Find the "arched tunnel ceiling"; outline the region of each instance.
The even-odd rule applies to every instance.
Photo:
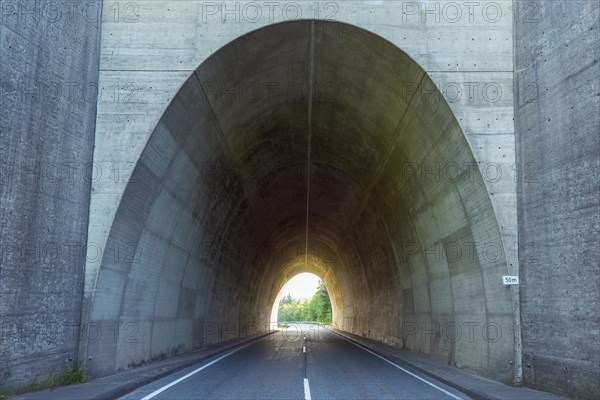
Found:
[[[435,336],[406,335],[405,324],[500,324],[507,327],[513,324],[510,291],[500,285],[500,276],[507,273],[500,234],[483,180],[477,168],[471,150],[448,105],[425,72],[410,57],[384,39],[350,25],[319,21],[299,21],[269,26],[239,38],[214,54],[187,80],[162,117],[142,155],[123,197],[112,227],[107,247],[134,242],[139,252],[133,260],[124,260],[106,252],[101,265],[89,320],[100,325],[135,319],[142,339],[136,344],[103,340],[88,343],[87,354],[93,356],[92,371],[104,374],[163,355],[174,354],[224,340],[223,334],[207,335],[206,324],[217,324],[230,332],[268,321],[274,301],[283,284],[297,272],[313,272],[323,278],[333,298],[335,325],[340,329],[367,336],[507,380],[512,377],[513,339],[508,330],[496,341],[438,341]],[[500,253],[490,256],[490,245]]]

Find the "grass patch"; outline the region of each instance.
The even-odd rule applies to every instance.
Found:
[[[50,389],[62,386],[84,383],[88,380],[88,376],[86,368],[80,360],[76,360],[71,368],[65,368],[62,374],[51,378],[38,384],[33,384],[38,387],[33,390],[39,390]]]
[[[66,367],[61,374],[40,382],[35,382],[27,386],[7,392],[0,392],[0,400],[7,400],[9,397],[24,393],[52,389],[64,386],[83,383],[87,382],[89,378],[86,368],[81,361],[76,360],[71,367]]]
[[[63,386],[84,383],[88,381],[88,376],[87,369],[80,360],[76,360],[71,368],[65,368],[62,375],[58,376],[57,379],[58,385]]]
[[[0,379],[0,386],[1,388],[4,384],[6,379],[10,378],[11,374],[11,372],[10,371],[6,371],[2,377]],[[4,391],[0,390],[0,400],[4,400],[7,399],[8,396]]]

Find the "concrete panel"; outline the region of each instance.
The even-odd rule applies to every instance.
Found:
[[[520,248],[524,376],[526,384],[542,389],[585,398],[597,398],[600,393],[599,325],[600,301],[597,294],[600,286],[599,255],[598,188],[600,141],[598,137],[600,122],[600,75],[598,34],[600,15],[600,4],[594,1],[553,2],[533,1],[526,10],[521,3],[522,19],[515,21],[515,44],[516,56],[515,87],[519,88],[515,109],[516,144],[519,165],[518,188],[518,211]]]
[[[152,335],[152,321],[141,319],[125,319],[120,321],[115,363],[117,369],[125,369],[135,367],[147,360],[150,353],[150,342]]]
[[[79,357],[78,350],[81,298],[86,251],[91,173],[89,167],[93,153],[98,73],[100,21],[93,12],[101,9],[102,1],[88,1],[89,16],[84,13],[84,7],[78,7],[69,15],[69,6],[46,0],[35,2],[3,2],[0,26],[0,157],[2,170],[0,180],[0,317],[2,333],[0,343],[0,385],[2,389],[29,385],[35,381],[43,381],[70,365]],[[50,18],[43,7],[52,7],[55,11]]]

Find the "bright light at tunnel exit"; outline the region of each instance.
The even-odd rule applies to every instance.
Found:
[[[321,280],[317,275],[310,273],[301,273],[296,275],[285,284],[279,292],[272,307],[271,317],[270,321],[274,323],[278,321],[278,308],[280,300],[289,294],[293,298],[299,300],[310,300],[317,291],[319,281]],[[332,303],[332,315],[334,315],[335,311]]]
[[[283,289],[281,298],[288,296],[290,294],[292,298],[299,299],[311,299],[316,292],[320,278],[315,275],[311,273],[302,273],[295,276],[290,280],[286,284]]]

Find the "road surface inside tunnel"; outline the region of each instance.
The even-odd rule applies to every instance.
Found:
[[[467,399],[465,395],[447,386],[392,362],[367,349],[357,345],[321,326],[303,324],[293,325],[274,334],[215,357],[144,386],[121,398],[125,400],[142,399],[146,400],[221,399]]]

